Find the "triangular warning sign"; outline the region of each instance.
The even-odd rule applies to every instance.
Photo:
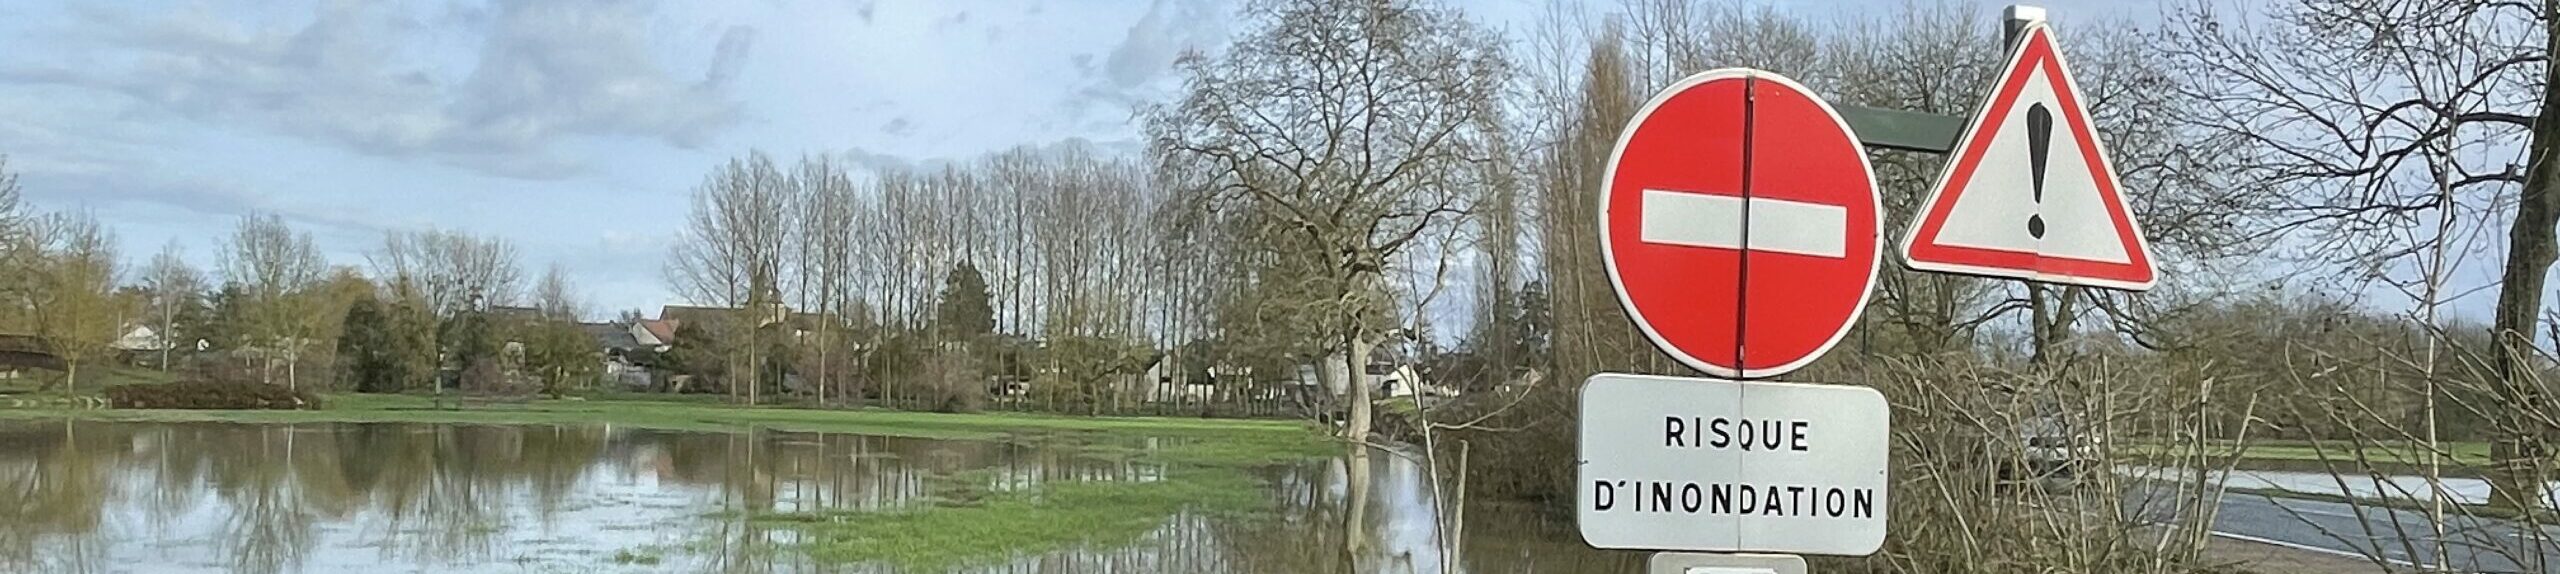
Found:
[[[1905,264],[1913,269],[2003,277],[2141,291],[2156,284],[2156,271],[2146,241],[2120,195],[2117,177],[2052,34],[2044,23],[2029,25],[1995,85],[1955,148],[1955,153],[1902,243]]]

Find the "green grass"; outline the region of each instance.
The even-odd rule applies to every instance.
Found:
[[[1177,469],[1158,482],[1102,482],[1056,483],[1030,491],[988,492],[979,487],[978,476],[964,475],[936,482],[937,504],[925,508],[872,512],[828,512],[761,515],[752,519],[760,523],[795,530],[802,534],[800,549],[814,560],[831,563],[886,563],[902,570],[933,571],[1021,554],[1041,552],[1082,545],[1105,546],[1130,543],[1163,523],[1168,516],[1185,511],[1229,516],[1248,515],[1268,507],[1262,487],[1238,472],[1191,468]]]
[[[177,375],[157,370],[121,365],[82,366],[79,380],[67,390],[59,382],[63,374],[56,371],[33,369],[22,371],[21,378],[0,380],[0,393],[24,398],[78,396],[98,396],[104,387],[127,384],[151,384],[171,382]],[[45,385],[53,385],[49,390]]]
[[[609,559],[612,563],[622,565],[656,566],[663,560],[659,550],[653,547],[644,547],[636,549],[627,549],[619,551]]]
[[[140,422],[226,422],[255,423],[342,422],[408,422],[484,424],[615,424],[657,429],[721,431],[753,427],[777,430],[850,433],[927,438],[987,440],[1028,432],[1165,437],[1199,440],[1185,447],[1204,459],[1267,460],[1320,451],[1325,442],[1304,423],[1289,421],[1137,417],[1085,417],[1006,413],[944,414],[869,409],[843,410],[740,406],[689,400],[538,400],[520,404],[487,404],[456,408],[453,401],[414,395],[373,395],[348,393],[325,396],[322,409],[294,411],[75,409],[0,409],[0,419],[65,419]]]
[[[2359,450],[2364,458],[2379,463],[2402,465],[2416,465],[2425,463],[2425,445],[2400,442],[2369,444],[2359,449],[2345,441],[2330,441],[2320,444],[2299,440],[2252,440],[2242,449],[2228,441],[2217,441],[2206,445],[2208,457],[2230,457],[2236,455],[2243,460],[2302,462],[2326,461],[2348,463],[2358,460]],[[2446,465],[2487,466],[2490,460],[2488,443],[2476,441],[2443,441],[2442,445],[2448,456],[2441,461]],[[2191,447],[2157,442],[2145,442],[2131,445],[2136,454],[2151,455],[2186,454]]]

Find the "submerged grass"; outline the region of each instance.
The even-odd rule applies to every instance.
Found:
[[[1156,482],[1091,482],[1051,484],[1038,489],[994,492],[964,487],[933,506],[880,512],[821,512],[760,515],[751,519],[763,524],[793,529],[801,534],[801,549],[814,560],[833,563],[880,562],[911,570],[937,570],[1009,556],[1080,546],[1107,546],[1131,543],[1182,511],[1231,517],[1253,514],[1269,506],[1260,486],[1237,471],[1197,468],[1178,470]]]
[[[655,547],[641,547],[619,551],[609,559],[614,564],[623,565],[656,566],[662,561],[662,549]]]

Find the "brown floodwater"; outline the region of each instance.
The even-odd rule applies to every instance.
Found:
[[[820,563],[795,550],[795,530],[740,518],[752,513],[885,510],[928,504],[936,477],[983,476],[989,489],[1030,488],[1056,481],[1161,481],[1164,468],[1124,457],[1092,456],[1042,437],[995,440],[952,440],[778,431],[678,432],[595,425],[105,423],[53,421],[0,424],[0,572],[884,572],[883,563]],[[1464,572],[1640,572],[1640,555],[1597,551],[1582,546],[1569,521],[1521,507],[1482,503],[1467,508],[1458,556],[1445,554],[1427,472],[1406,457],[1370,449],[1364,455],[1256,470],[1274,513],[1172,513],[1133,543],[1083,546],[988,558],[966,572],[1438,572],[1453,558]],[[1144,451],[1153,439],[1113,447]]]

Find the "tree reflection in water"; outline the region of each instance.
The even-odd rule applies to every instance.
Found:
[[[0,571],[83,572],[150,566],[156,570],[255,572],[362,572],[393,564],[403,571],[545,570],[779,572],[878,572],[881,565],[816,563],[793,550],[794,532],[749,519],[760,514],[911,509],[953,492],[1004,492],[1063,482],[1164,480],[1167,470],[1134,455],[1160,446],[1154,439],[1091,449],[1040,434],[972,441],[753,430],[729,433],[674,432],[610,427],[393,424],[153,424],[48,421],[0,424],[0,504],[14,519],[0,523]],[[1176,513],[1129,544],[1044,552],[969,568],[985,572],[1439,572],[1441,565],[1427,476],[1409,460],[1371,450],[1366,455],[1254,471],[1277,510],[1245,517]],[[1481,507],[1468,513],[1467,572],[1630,571],[1638,557],[1583,549],[1564,521],[1538,521],[1535,511]]]

